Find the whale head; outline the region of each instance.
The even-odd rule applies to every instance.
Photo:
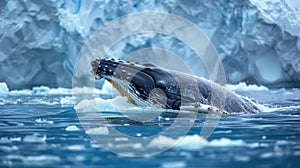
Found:
[[[180,100],[180,89],[174,77],[166,70],[158,66],[150,64],[142,64],[135,62],[118,60],[112,59],[102,58],[94,60],[91,64],[92,66],[92,72],[94,75],[96,80],[103,78],[111,83],[123,96],[127,96],[128,100],[132,103],[143,106],[153,106],[171,109],[179,109],[181,103]]]

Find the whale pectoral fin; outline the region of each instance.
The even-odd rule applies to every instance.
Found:
[[[181,105],[180,110],[189,111],[200,113],[217,113],[230,114],[226,111],[209,105],[202,104],[198,102],[196,103],[191,103],[187,105],[182,106]]]

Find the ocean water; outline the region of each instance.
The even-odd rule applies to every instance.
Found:
[[[159,136],[148,145],[140,144],[133,144],[127,139],[115,139],[111,141],[122,141],[122,145],[115,145],[114,148],[123,148],[132,153],[139,150],[162,149],[167,146],[167,149],[162,151],[155,155],[140,157],[128,157],[112,152],[97,142],[90,134],[93,130],[87,131],[80,121],[78,115],[74,109],[74,101],[70,90],[56,90],[42,89],[30,91],[19,91],[11,92],[7,95],[0,97],[0,167],[77,167],[81,166],[98,167],[160,167],[164,168],[203,167],[298,167],[300,163],[300,89],[281,89],[273,90],[234,86],[229,87],[238,93],[255,99],[259,102],[273,108],[271,112],[263,112],[255,114],[237,114],[223,115],[211,135],[206,139],[200,136],[200,132],[204,126],[206,114],[198,114],[189,131],[181,137],[181,141],[173,137]],[[110,127],[128,136],[140,138],[157,135],[175,123],[176,115],[165,113],[158,117],[144,122],[134,122],[112,110],[103,113]],[[98,95],[106,109],[112,106],[112,100],[116,99],[104,93]],[[102,124],[100,132],[104,138],[107,133],[106,125]],[[139,109],[133,108],[132,112],[139,116],[144,114],[138,113]],[[177,142],[175,146],[168,146],[169,142]],[[82,108],[92,108],[88,106]],[[179,119],[184,120],[184,117]]]

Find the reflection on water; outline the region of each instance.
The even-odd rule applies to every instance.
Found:
[[[93,166],[98,165],[110,167],[118,166],[135,167],[200,167],[216,166],[229,167],[251,167],[255,166],[268,167],[272,166],[281,167],[296,167],[300,157],[300,90],[295,90],[259,91],[244,91],[239,93],[254,98],[263,103],[275,107],[275,112],[254,114],[224,115],[213,133],[207,140],[198,136],[205,121],[206,114],[197,114],[192,128],[185,137],[179,137],[181,141],[175,146],[157,155],[144,158],[131,158],[119,156],[105,149],[94,142],[81,126],[73,106],[72,96],[67,94],[37,95],[13,95],[0,98],[0,167],[13,166],[52,166],[59,165],[72,166],[89,165]],[[105,134],[107,126],[112,126],[116,130],[131,137],[149,137],[160,133],[173,124],[177,116],[176,112],[166,111],[159,116],[147,121],[139,120],[133,120],[140,115],[140,111],[133,111],[129,114],[134,118],[129,118],[122,113],[114,111],[107,111],[102,114],[108,124],[90,131]],[[147,146],[131,145],[127,138],[115,138],[114,140],[126,145],[114,147],[119,148],[132,148],[132,150],[159,148],[169,144],[164,142],[177,142],[178,138],[162,136],[158,136]],[[91,115],[97,115],[97,113],[90,112]],[[91,122],[95,122],[93,118],[89,118]]]

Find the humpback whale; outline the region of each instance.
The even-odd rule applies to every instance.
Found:
[[[186,110],[206,113],[211,111],[215,112],[232,113],[255,113],[260,111],[254,102],[233,92],[218,84],[201,77],[172,70],[168,70],[152,64],[143,64],[135,62],[111,59],[107,58],[100,58],[91,62],[92,70],[91,70],[96,80],[103,78],[112,84],[112,86],[118,90],[123,96],[127,96],[129,102],[141,106],[149,106],[147,107],[155,106],[161,108],[177,110]],[[213,95],[214,97],[214,102],[223,101],[224,103],[223,107],[217,107],[213,106]],[[225,96],[217,96],[219,94]]]

